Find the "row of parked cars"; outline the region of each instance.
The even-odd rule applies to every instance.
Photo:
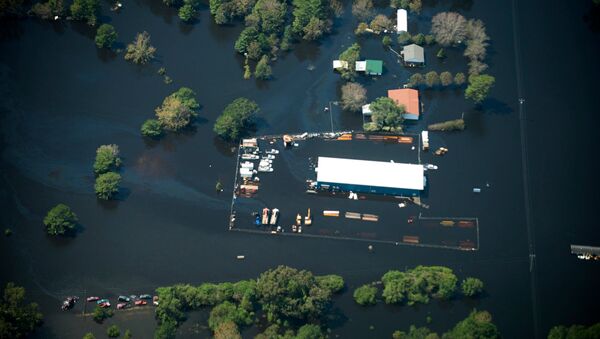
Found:
[[[126,296],[122,295],[118,297],[117,309],[124,309],[133,306],[143,306],[148,305],[150,301],[155,306],[159,306],[159,300],[158,296],[154,296],[147,294],[143,294],[141,295],[134,295]],[[104,308],[110,308],[111,306],[109,299],[101,298],[97,296],[91,296],[86,298],[86,302],[95,302],[99,307]],[[70,296],[65,299],[61,307],[62,310],[68,310],[74,307],[75,303],[80,299],[76,296]]]

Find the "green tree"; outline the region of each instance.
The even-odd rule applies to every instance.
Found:
[[[452,270],[446,267],[438,266],[418,266],[415,268],[404,272],[392,270],[387,272],[382,278],[384,289],[382,295],[385,302],[389,304],[401,303],[405,302],[409,305],[413,305],[416,303],[428,303],[431,297],[438,299],[448,299],[452,297],[456,290],[457,279]]]
[[[114,172],[108,172],[97,176],[95,184],[95,191],[98,198],[104,200],[108,200],[114,197],[119,191],[119,186],[121,181],[121,177],[118,173]]]
[[[547,337],[549,339],[591,339],[600,338],[600,323],[597,323],[589,326],[577,325],[572,325],[568,327],[562,325],[558,326],[555,326],[551,328]]]
[[[492,88],[495,82],[495,77],[485,74],[481,75],[473,75],[469,76],[469,84],[465,92],[465,98],[472,100],[477,104],[481,103],[486,99],[489,94],[490,89]]]
[[[360,35],[366,33],[367,29],[369,29],[369,28],[368,24],[364,22],[360,22],[357,26],[357,27],[354,32],[356,35]]]
[[[94,333],[89,332],[85,334],[82,338],[83,339],[96,339],[96,337],[92,334]]]
[[[267,315],[269,321],[288,318],[302,321],[321,317],[331,304],[331,291],[323,288],[318,284],[312,273],[304,270],[300,271],[286,266],[281,266],[262,273],[257,283],[257,296],[263,310]]]
[[[483,290],[484,285],[482,281],[479,279],[471,277],[469,277],[462,281],[461,285],[461,289],[462,291],[465,296],[472,297],[480,294]]]
[[[422,327],[418,328],[413,325],[411,325],[408,333],[400,331],[395,331],[392,336],[393,339],[439,339],[438,334],[432,331],[426,327]]]
[[[76,215],[67,205],[63,204],[58,204],[49,211],[45,217],[43,222],[49,235],[62,235],[75,229],[78,219]]]
[[[464,73],[458,72],[460,73],[456,73],[454,77],[454,83],[459,86],[464,84],[466,80]]]
[[[208,322],[209,327],[214,331],[222,324],[226,322],[232,322],[239,326],[247,326],[253,324],[254,313],[247,310],[228,301],[226,301],[216,306],[211,310]]]
[[[345,284],[343,278],[338,275],[331,274],[331,275],[320,276],[316,276],[316,280],[319,285],[323,288],[329,290],[332,294],[339,293],[343,289]]]
[[[403,31],[399,33],[397,40],[400,45],[405,45],[409,44],[412,39],[411,35],[407,32]]]
[[[271,66],[270,66],[268,62],[269,60],[267,56],[263,55],[259,62],[257,64],[255,70],[255,74],[254,74],[257,79],[263,80],[267,80],[271,78],[272,74]]]
[[[343,109],[349,111],[360,111],[363,105],[366,104],[367,96],[366,97],[367,91],[362,85],[353,82],[349,82],[342,86],[341,91],[341,104]]]
[[[418,45],[424,45],[426,39],[424,34],[423,33],[419,33],[417,34],[412,36],[411,38],[412,42]]]
[[[444,339],[463,338],[470,338],[493,339],[500,338],[500,334],[496,326],[492,322],[492,317],[490,313],[486,311],[481,311],[473,310],[467,318],[456,324],[455,327],[448,332],[444,333],[443,337]]]
[[[284,30],[284,31],[280,46],[281,50],[286,51],[290,50],[293,42],[293,34],[291,25],[287,25]]]
[[[178,131],[190,125],[195,117],[197,117],[197,113],[196,111],[200,106],[195,97],[195,92],[187,87],[181,87],[181,88],[164,99],[162,105],[155,109],[156,116],[161,126],[165,129],[171,131]]]
[[[453,77],[451,73],[447,71],[443,71],[445,72],[440,73],[439,78],[442,85],[443,86],[447,86],[451,85],[453,81]]]
[[[386,30],[391,30],[393,26],[393,22],[386,16],[381,14],[376,16],[375,17],[371,22],[369,26],[374,32],[378,33],[382,32]]]
[[[107,330],[107,336],[110,338],[116,338],[120,336],[120,330],[118,326],[116,325],[111,325]]]
[[[245,28],[240,34],[240,35],[236,41],[234,47],[237,52],[242,54],[247,52],[248,47],[252,41],[257,41],[259,33],[256,27],[251,26]]]
[[[186,22],[190,22],[194,19],[196,15],[196,11],[194,7],[190,4],[184,4],[183,6],[179,8],[178,13],[179,18],[183,21]]]
[[[27,337],[34,332],[37,327],[41,325],[43,316],[39,311],[38,305],[34,303],[25,304],[25,298],[26,292],[24,288],[8,282],[4,290],[3,297],[0,301],[0,338],[22,338]]]
[[[431,72],[426,73],[425,78],[425,83],[428,87],[432,87],[436,86],[440,84],[440,78],[437,72],[433,71],[429,71]]]
[[[93,314],[93,318],[97,323],[101,323],[106,319],[111,317],[115,314],[114,313],[110,308],[103,308],[97,305],[94,309]]]
[[[296,336],[295,339],[323,339],[327,338],[322,332],[320,327],[318,325],[310,324],[305,324],[299,328]]]
[[[127,329],[124,334],[124,339],[132,339],[133,337],[133,336],[130,330],[128,329]]]
[[[34,15],[43,19],[50,19],[56,16],[62,16],[64,12],[64,5],[63,0],[50,0],[44,3],[37,3],[32,6],[31,10]]]
[[[429,34],[427,35],[425,35],[425,44],[427,45],[431,45],[435,43],[435,37],[433,35]]]
[[[306,40],[312,40],[320,38],[321,35],[329,30],[331,23],[329,20],[329,1],[325,0],[293,0],[292,3],[294,8],[292,14],[293,14],[292,31],[297,35],[302,37]]]
[[[162,127],[160,123],[157,119],[148,119],[142,124],[141,129],[141,134],[144,136],[154,138],[158,137],[162,135],[163,131]]]
[[[115,171],[119,168],[121,164],[121,160],[119,156],[120,153],[118,145],[114,144],[107,145],[101,145],[96,151],[96,156],[94,164],[94,174],[99,175],[111,171]]]
[[[118,37],[117,33],[115,29],[112,25],[106,24],[101,24],[96,33],[95,42],[98,48],[111,48],[114,43]]]
[[[418,87],[424,84],[425,83],[425,79],[423,75],[419,73],[415,73],[414,75],[413,73],[409,79],[409,83],[407,84],[411,87]]]
[[[252,126],[254,118],[259,111],[259,107],[255,102],[245,98],[238,98],[228,105],[217,119],[214,126],[214,131],[222,138],[230,140],[238,140],[246,131],[246,130]]]
[[[403,121],[403,114],[405,111],[405,107],[401,105],[397,105],[393,100],[387,97],[380,97],[370,104],[370,108],[372,112],[371,118],[379,130],[396,130],[400,128]]]
[[[145,31],[137,34],[135,40],[131,43],[127,45],[125,56],[124,55],[125,60],[131,61],[137,64],[145,64],[151,61],[154,57],[156,51],[155,47],[151,45],[149,32]]]
[[[86,21],[88,25],[94,26],[97,22],[97,16],[99,12],[100,6],[99,0],[75,0],[70,7],[71,17],[76,20]]]
[[[341,70],[341,74],[343,79],[348,80],[352,80],[356,77],[355,65],[356,61],[358,61],[360,57],[360,44],[355,43],[339,55],[339,60],[347,62],[347,68]]]
[[[252,11],[252,15],[256,17],[261,31],[266,34],[275,33],[281,33],[284,27],[287,10],[287,5],[285,1],[273,0],[258,0]]]
[[[389,47],[391,45],[392,41],[391,37],[387,35],[382,38],[382,43],[385,47]]]
[[[377,288],[373,286],[369,285],[363,285],[354,290],[353,296],[356,303],[363,306],[372,305],[376,305],[376,298]]]

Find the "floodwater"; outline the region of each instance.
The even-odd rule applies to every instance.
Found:
[[[255,100],[262,108],[257,134],[330,130],[332,122],[323,108],[337,99],[342,81],[330,70],[331,60],[353,42],[355,22],[350,17],[350,4],[346,1],[346,16],[336,22],[334,33],[319,43],[300,45],[273,65],[275,80],[266,83],[242,80],[242,60],[232,49],[242,25],[216,27],[205,8],[194,25],[182,25],[174,12],[155,0],[128,1],[120,13],[109,12],[105,2],[101,21],[113,24],[119,33],[119,42],[126,45],[138,31],[149,31],[159,56],[152,65],[139,67],[123,61],[122,55],[96,50],[92,30],[80,24],[29,20],[2,23],[0,30],[0,122],[1,126],[0,199],[2,226],[13,228],[13,236],[0,238],[0,282],[13,281],[26,287],[31,298],[39,302],[46,318],[37,336],[47,338],[79,338],[86,332],[102,333],[112,322],[131,329],[137,337],[150,337],[155,325],[151,312],[119,314],[102,326],[58,309],[61,299],[68,294],[112,296],[125,293],[150,293],[156,287],[179,282],[193,283],[249,278],[279,264],[344,275],[349,289],[335,300],[334,319],[328,324],[334,337],[389,337],[393,330],[426,324],[426,316],[432,316],[431,328],[441,333],[474,308],[489,310],[506,338],[543,337],[550,327],[559,323],[589,323],[596,321],[600,279],[597,263],[581,262],[569,254],[569,244],[598,245],[600,240],[593,213],[597,198],[593,164],[587,160],[596,147],[598,62],[598,13],[590,13],[591,2],[428,0],[418,22],[412,20],[409,29],[426,31],[432,14],[449,8],[483,20],[492,39],[488,62],[497,83],[489,99],[479,109],[464,101],[460,90],[424,91],[420,96],[426,107],[421,122],[407,129],[414,133],[429,123],[455,118],[464,112],[468,130],[460,133],[435,134],[432,140],[450,149],[448,155],[435,161],[441,170],[428,183],[440,193],[428,198],[442,216],[467,211],[480,217],[479,252],[377,245],[371,254],[363,242],[262,236],[227,231],[235,158],[233,147],[216,139],[211,126],[225,105],[241,95]],[[486,295],[477,301],[459,299],[415,307],[379,306],[363,309],[352,302],[351,291],[359,285],[376,280],[389,269],[402,269],[420,264],[447,265],[461,277],[477,276],[486,283]],[[199,120],[194,129],[153,142],[141,139],[138,128],[165,96],[181,86],[192,87],[202,105]],[[92,165],[96,147],[109,143],[119,144],[123,158],[123,191],[116,202],[99,203],[93,193]],[[384,59],[385,76],[363,80],[370,100],[386,94],[386,90],[403,84],[410,72],[400,67],[377,39],[360,38],[364,57]],[[44,234],[41,220],[48,209],[61,201],[71,206],[80,218],[81,228],[75,238],[51,239]],[[457,71],[467,69],[458,51],[449,51],[447,62],[434,61],[435,47],[427,49],[429,69]],[[332,121],[336,130],[360,129],[361,116],[335,111]],[[194,313],[179,333],[184,338],[198,331],[206,337],[205,312]],[[524,200],[521,124],[520,115],[526,125],[529,205]],[[175,82],[167,86],[155,72],[163,66]],[[528,236],[525,206],[530,206],[531,243]],[[472,200],[472,187],[491,186]],[[219,178],[227,191],[218,195],[213,188]],[[535,253],[534,274],[530,274],[530,253]],[[578,52],[564,55],[564,43]],[[239,253],[247,257],[243,262],[234,259]],[[519,98],[526,99],[520,112]]]

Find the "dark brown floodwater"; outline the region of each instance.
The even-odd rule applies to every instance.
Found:
[[[151,312],[120,314],[102,326],[57,309],[64,295],[89,293],[114,297],[119,294],[150,292],[159,286],[180,282],[195,283],[255,277],[260,272],[280,264],[309,269],[318,274],[335,273],[345,276],[349,290],[336,300],[331,334],[349,338],[389,337],[394,329],[424,324],[428,314],[434,319],[429,326],[441,333],[475,307],[489,310],[506,338],[542,337],[556,323],[590,323],[597,320],[599,264],[579,261],[569,254],[569,243],[600,245],[594,210],[597,200],[594,162],[589,160],[597,144],[597,90],[599,43],[598,16],[593,16],[589,2],[533,1],[509,1],[427,1],[419,22],[411,21],[411,30],[427,31],[430,18],[435,13],[449,8],[484,21],[492,40],[488,61],[497,82],[489,100],[479,109],[464,101],[461,91],[424,91],[421,96],[426,106],[422,121],[408,129],[415,133],[429,123],[454,118],[464,111],[468,127],[463,133],[434,135],[434,140],[450,149],[448,156],[435,160],[440,169],[429,183],[437,193],[428,197],[432,215],[477,215],[480,222],[480,251],[474,252],[381,246],[369,254],[364,243],[314,239],[278,238],[226,232],[230,194],[215,195],[214,184],[220,178],[230,193],[235,162],[231,147],[215,138],[211,125],[226,104],[240,95],[256,100],[262,109],[257,134],[330,130],[330,118],[322,109],[337,97],[341,81],[330,69],[331,60],[352,42],[355,23],[348,14],[336,23],[335,32],[318,44],[302,44],[274,64],[275,80],[265,83],[242,80],[242,59],[233,52],[233,44],[242,26],[217,27],[205,8],[194,25],[182,25],[174,12],[156,0],[128,1],[121,13],[110,13],[105,2],[101,21],[114,24],[124,45],[139,31],[148,30],[158,51],[158,61],[147,67],[132,66],[121,57],[95,49],[92,30],[79,24],[40,22],[32,19],[2,23],[0,46],[0,201],[2,226],[14,229],[12,238],[0,237],[0,284],[11,280],[27,287],[29,296],[40,303],[46,320],[37,336],[47,338],[80,338],[87,330],[99,334],[112,322],[132,329],[138,337],[151,337],[155,324]],[[410,267],[420,264],[448,265],[461,277],[475,275],[486,282],[486,295],[475,303],[463,300],[412,307],[359,308],[352,302],[351,289],[377,279],[388,269]],[[165,96],[180,86],[188,86],[195,90],[201,103],[200,120],[193,130],[155,142],[144,141],[138,128]],[[117,202],[99,203],[93,193],[92,161],[98,144],[119,143],[123,157],[123,193]],[[371,100],[402,84],[410,73],[400,67],[376,39],[360,39],[365,57],[384,59],[385,75],[375,80],[362,78]],[[40,222],[48,209],[61,201],[71,206],[81,218],[82,230],[74,239],[52,239],[45,236]],[[523,184],[520,111],[526,125],[532,242],[528,241]],[[457,71],[467,68],[457,50],[443,64],[434,59],[435,48],[427,50],[429,69]],[[334,111],[334,129],[360,129],[361,116]],[[181,330],[181,337],[191,336],[196,323],[205,321],[206,313],[195,313]],[[155,72],[163,65],[175,83],[166,86]],[[476,200],[471,197],[471,187],[491,184]],[[531,249],[536,255],[532,295],[529,254]],[[521,113],[518,106],[520,96],[526,100]],[[237,254],[246,254],[246,261],[235,261]],[[564,53],[565,44],[577,52]]]

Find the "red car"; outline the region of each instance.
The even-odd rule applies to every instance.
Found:
[[[102,302],[104,303],[100,303],[98,306],[102,308],[109,308],[111,306],[110,302]]]
[[[147,301],[143,300],[136,300],[135,303],[136,306],[140,306],[147,305]]]
[[[124,309],[126,308],[128,304],[126,303],[118,303],[117,305],[117,309]]]
[[[100,300],[100,297],[95,296],[91,296],[86,299],[88,302],[92,302]]]

